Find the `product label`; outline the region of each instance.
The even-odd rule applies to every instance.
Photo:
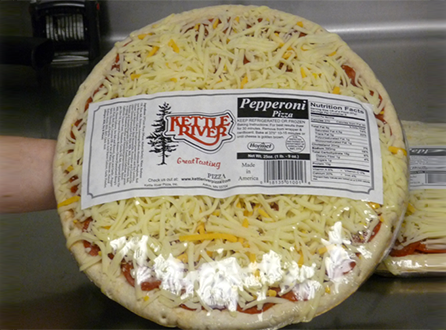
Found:
[[[90,104],[84,153],[82,199],[82,208],[115,200],[139,196],[184,195],[204,195],[221,198],[237,194],[309,194],[344,197],[383,203],[382,168],[378,133],[371,105],[360,102],[353,98],[331,94],[291,90],[263,89],[247,90],[222,90],[164,93],[123,98]]]
[[[410,148],[410,185],[411,189],[446,189],[446,146],[415,146]]]

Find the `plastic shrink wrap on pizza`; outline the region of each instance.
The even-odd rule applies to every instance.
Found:
[[[307,19],[265,7],[245,6],[216,6],[176,14],[134,32],[106,55],[81,86],[68,111],[59,136],[54,168],[55,191],[67,245],[88,277],[109,297],[139,315],[165,326],[187,329],[273,329],[312,319],[336,306],[357,290],[389,251],[408,204],[408,158],[401,126],[389,96],[370,68],[339,37]]]
[[[377,273],[384,275],[415,276],[438,275],[442,276],[446,274],[446,150],[446,123],[428,123],[409,121],[402,121],[410,149],[410,188],[409,203],[406,214],[394,245],[389,255],[377,268]]]

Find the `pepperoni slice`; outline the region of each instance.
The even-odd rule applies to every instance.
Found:
[[[381,227],[382,222],[379,222],[374,228],[367,242],[369,242],[376,236],[379,231]],[[359,234],[356,234],[352,236],[352,241],[356,243],[365,243],[366,241],[364,236]]]
[[[351,269],[343,273],[345,275],[352,271],[355,267],[356,266],[356,262],[352,261],[349,263],[349,264],[351,268]]]
[[[237,306],[237,311],[241,313],[252,314],[260,314],[264,312],[269,309],[275,305],[274,303],[265,303],[263,306],[263,308],[259,310],[256,306],[246,309],[241,308],[238,304]],[[194,309],[192,309],[183,304],[182,304],[178,307],[191,311],[197,311]]]
[[[420,242],[414,242],[416,243],[412,243],[400,249],[395,249],[395,248],[390,252],[390,256],[395,257],[400,257],[412,254],[415,252],[420,244]]]
[[[279,205],[277,203],[273,202],[270,206],[272,206],[270,207],[276,211],[279,211]]]
[[[133,264],[130,262],[123,262],[121,265],[121,269],[127,281],[130,285],[134,287],[135,285],[135,280],[131,275],[131,271],[133,268]],[[151,290],[159,288],[161,284],[161,282],[162,281],[153,279],[154,280],[146,281],[141,283],[141,290],[146,291],[151,291]]]
[[[119,70],[120,68],[119,61],[120,59],[119,54],[117,54],[115,60],[115,62],[111,68],[112,70],[115,69]]]
[[[87,231],[92,220],[93,220],[92,217],[88,217],[83,223],[82,231],[84,232]]]
[[[130,285],[134,287],[135,282],[134,278],[131,275],[131,270],[133,269],[133,265],[131,263],[127,262],[128,263],[122,263],[121,266],[121,270],[127,281]]]
[[[161,285],[161,281],[159,280],[154,280],[152,281],[146,282],[142,282],[141,285],[141,290],[146,291],[150,291],[159,288]]]
[[[377,235],[381,227],[382,222],[380,221],[375,227],[372,231],[371,235],[368,241],[369,242]]]
[[[70,189],[72,193],[76,193],[78,190],[78,185],[74,185],[76,186],[72,186]],[[69,182],[72,182],[78,179],[78,177],[79,176],[76,175],[72,176],[69,180]]]
[[[182,304],[178,307],[191,311],[195,311],[195,309],[192,309],[183,304]]]
[[[417,248],[417,251],[422,252],[428,254],[442,253],[446,253],[446,249],[428,249],[425,244],[421,243],[420,244]]]
[[[280,298],[286,299],[293,302],[299,301],[298,297],[297,296],[293,291],[290,291],[280,296]]]
[[[387,123],[385,119],[384,120],[384,115],[383,111],[375,115],[375,118],[379,119],[381,121],[385,124]]]
[[[97,256],[99,253],[100,249],[98,245],[94,244],[91,243],[85,240],[84,239],[83,244],[85,249],[90,249],[88,253],[89,255],[93,256]]]
[[[354,69],[349,66],[345,65],[341,65],[341,68],[345,71],[347,75],[350,79],[350,82],[353,86],[358,87],[358,86],[355,81],[356,77],[356,73]]]
[[[92,256],[96,256],[99,254],[100,248],[95,244],[93,244],[85,240],[84,239],[83,244],[85,249],[91,249],[87,252]],[[90,224],[93,219],[90,217],[88,217],[83,223],[82,228],[82,232],[86,232],[88,229]]]
[[[409,255],[421,253],[422,254],[446,253],[446,249],[428,249],[424,243],[420,242],[416,242],[409,244],[401,249],[395,248],[390,252],[390,256],[395,257],[401,257]]]
[[[91,96],[87,101],[85,107],[84,111],[87,111],[89,107],[89,105],[93,100]]]

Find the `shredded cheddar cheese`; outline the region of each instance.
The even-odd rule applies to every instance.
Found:
[[[71,197],[58,204],[57,207],[60,208],[64,206],[67,206],[80,200],[80,196],[74,196],[72,197]]]
[[[149,53],[148,53],[147,57],[151,57],[156,54],[159,49],[159,47],[157,46],[153,46]],[[167,63],[166,64],[167,66]]]
[[[231,242],[237,242],[237,237],[233,235],[229,234],[221,233],[207,233],[207,234],[187,235],[181,236],[180,235],[179,240],[183,242],[186,241],[209,240],[221,239],[230,241]]]
[[[376,210],[377,209],[381,207],[381,205],[377,203],[369,202],[369,204],[372,208]]]
[[[248,81],[248,77],[246,76],[245,75],[242,81],[241,82],[240,87],[242,90]]]
[[[178,46],[173,39],[171,39],[168,44],[171,48],[172,46],[172,48],[175,53],[179,53],[180,50]]]
[[[402,148],[398,148],[393,146],[389,146],[388,148],[390,152],[392,152],[394,154],[398,154],[399,150],[400,151],[406,156],[407,156],[407,152],[406,150]]]
[[[416,212],[416,210],[412,204],[410,203],[409,202],[407,209],[408,209],[408,213],[409,212],[412,214]]]
[[[277,292],[274,290],[269,290],[268,289],[267,296],[271,297],[275,297],[277,296]]]
[[[213,25],[213,29],[216,29],[219,24],[219,19],[218,18],[214,20]]]
[[[267,218],[271,218],[269,214],[267,212],[260,208],[258,211],[261,216]]]

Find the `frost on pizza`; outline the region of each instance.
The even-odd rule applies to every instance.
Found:
[[[389,272],[395,275],[444,275],[446,271],[446,189],[420,189],[412,187],[410,191],[408,208],[395,243],[390,253],[378,267],[377,272],[381,274]],[[428,146],[446,146],[446,138],[445,134],[446,124],[442,123],[430,123],[403,121],[403,126],[405,130],[409,146],[419,147]],[[440,177],[439,182],[445,182]]]
[[[374,269],[390,246],[394,232],[406,207],[407,195],[407,157],[400,124],[388,95],[371,70],[338,36],[303,18],[264,7],[216,6],[173,15],[133,33],[125,40],[118,43],[98,65],[80,88],[68,111],[59,136],[54,180],[59,210],[68,247],[79,262],[81,268],[107,295],[135,313],[163,325],[199,329],[279,328],[288,324],[306,321],[334,307],[352,294]],[[307,90],[351,96],[373,105],[379,131],[383,165],[384,205],[335,197],[304,195],[240,195],[219,199],[202,196],[172,196],[126,199],[81,210],[80,199],[83,147],[89,103],[115,98],[168,91],[218,89],[245,89],[266,88]]]

